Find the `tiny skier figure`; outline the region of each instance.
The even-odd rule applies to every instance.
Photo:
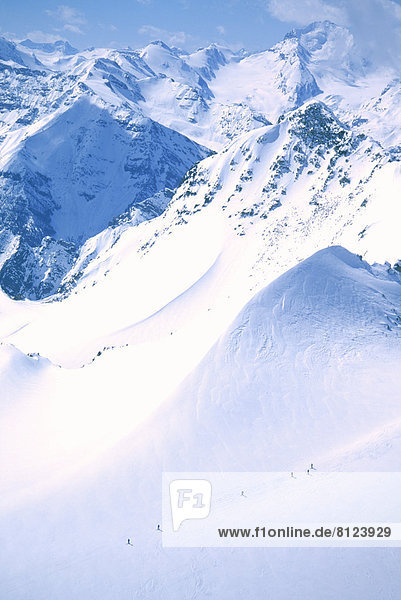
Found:
[[[243,497],[247,497],[244,491],[241,491],[241,496]]]
[[[162,531],[162,530],[160,526],[160,524],[158,524],[157,527],[157,531],[163,532]]]
[[[295,478],[293,471],[292,473],[291,471],[291,478]]]
[[[310,469],[307,469],[307,474],[310,475]]]
[[[316,470],[313,464],[314,463],[311,463],[310,468],[312,470]]]
[[[130,538],[128,538],[127,543],[127,545],[133,546],[133,544],[131,542]]]

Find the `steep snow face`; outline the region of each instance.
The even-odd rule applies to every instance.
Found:
[[[0,273],[0,284],[3,290],[13,298],[20,299],[27,297],[35,299],[50,296],[58,289],[65,275],[72,269],[78,253],[75,243],[55,239],[49,236],[43,237],[39,245],[32,246],[23,240],[21,236],[12,237],[12,245],[7,238],[3,249],[4,259]]]
[[[139,76],[149,77],[153,72],[137,53],[108,51],[104,54],[91,50],[86,57],[79,56],[68,46],[58,44],[41,50],[52,64],[53,71],[24,68],[15,45],[4,40],[5,47],[1,72],[2,85],[1,106],[4,117],[1,124],[1,187],[2,208],[0,216],[2,231],[3,270],[0,275],[1,285],[13,297],[40,298],[55,292],[75,259],[78,248],[88,237],[99,232],[129,207],[136,207],[137,222],[155,216],[155,204],[149,212],[141,202],[166,188],[175,188],[189,167],[207,154],[206,150],[177,133],[143,116],[137,104],[142,97],[137,82]],[[70,71],[54,72],[54,62],[61,54],[72,62]],[[18,45],[33,52],[32,43]],[[5,61],[12,55],[15,61]],[[14,64],[18,58],[21,66]]]
[[[15,43],[9,41],[2,37],[0,39],[0,54],[2,61],[11,61],[21,65],[26,66],[23,61],[21,54],[17,51]]]
[[[113,431],[126,432],[135,425],[145,402],[136,388],[141,369],[133,359],[132,348],[109,350],[87,367],[72,370],[56,368],[43,358],[25,356],[8,345],[0,347],[1,366],[9,368],[2,382],[2,450],[5,486],[0,511],[4,571],[3,588],[9,600],[47,599],[50,592],[61,600],[73,597],[127,598],[212,597],[231,599],[242,588],[256,599],[266,597],[266,591],[278,599],[316,597],[316,589],[327,586],[333,599],[342,593],[345,578],[353,595],[374,600],[379,595],[394,596],[394,576],[398,568],[399,550],[350,550],[344,562],[344,550],[317,550],[301,551],[262,549],[227,551],[206,549],[162,550],[157,524],[160,520],[159,488],[162,470],[295,470],[313,462],[321,470],[383,470],[400,468],[399,435],[401,418],[397,377],[400,358],[401,284],[399,274],[383,267],[372,267],[342,248],[329,248],[306,260],[256,295],[245,307],[200,364],[161,410],[107,455],[95,456]],[[174,357],[178,363],[185,355],[186,347]],[[362,568],[369,578],[352,576]],[[0,297],[2,310],[11,301]],[[235,517],[235,508],[227,506],[228,515]],[[127,536],[133,540],[134,548],[126,547]],[[314,577],[307,573],[313,559]],[[162,385],[165,373],[157,372]],[[266,570],[273,575],[266,584]]]
[[[21,141],[29,136],[56,114],[58,110],[69,105],[81,92],[76,86],[76,77],[59,73],[50,73],[45,70],[38,71],[15,66],[10,66],[5,63],[0,62],[0,104],[2,117],[0,125],[1,162],[2,169],[13,154]]]

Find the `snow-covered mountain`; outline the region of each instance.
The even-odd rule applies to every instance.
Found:
[[[322,588],[329,598],[347,597],[372,599],[395,598],[399,550],[329,551],[262,551],[162,550],[156,526],[160,521],[159,487],[162,470],[297,470],[312,462],[327,470],[399,470],[400,405],[397,375],[400,358],[401,289],[400,202],[400,74],[366,60],[350,31],[327,21],[293,31],[272,48],[257,53],[235,52],[215,44],[192,53],[156,41],[140,49],[91,48],[80,52],[65,42],[46,44],[0,40],[0,358],[2,488],[0,508],[5,595],[7,599],[132,598],[321,598]],[[134,538],[134,550],[126,546],[128,536]],[[353,577],[361,569],[368,577]]]
[[[58,53],[62,55],[70,56],[78,53],[78,50],[71,46],[68,41],[60,40],[53,43],[41,43],[32,41],[33,40],[28,39],[21,41],[20,45],[25,47],[33,51],[37,56],[40,52],[48,54],[53,54]]]
[[[152,218],[165,209],[151,198],[165,189],[175,190],[185,173],[211,149],[218,153],[198,169],[198,174],[214,171],[205,191],[199,174],[199,193],[211,198],[219,187],[237,232],[243,230],[249,216],[258,221],[270,212],[266,225],[271,226],[277,219],[270,210],[282,204],[284,194],[313,182],[305,191],[316,212],[332,213],[331,207],[351,195],[354,203],[367,203],[371,193],[367,173],[398,157],[398,139],[393,117],[397,115],[398,81],[393,72],[377,72],[372,64],[364,60],[349,31],[326,21],[292,32],[271,49],[254,54],[235,53],[216,44],[189,54],[158,41],[140,50],[92,49],[80,52],[65,42],[38,44],[26,39],[18,44],[2,39],[0,54],[2,68],[1,183],[0,239],[3,256],[0,280],[3,289],[15,298],[43,298],[63,288],[81,267],[80,248],[89,238],[134,212],[133,224]],[[245,158],[247,140],[263,138],[266,126],[289,122],[293,112],[312,103],[312,98],[321,102],[311,112],[333,115],[355,146],[346,150],[349,158],[342,158],[341,142],[337,138],[338,159],[328,132],[321,128],[312,154],[305,159],[303,134],[290,125],[290,153],[281,134],[281,152],[266,159],[254,151],[246,156],[247,165],[235,155],[236,143]],[[343,188],[329,200],[325,191],[331,180],[340,181]],[[255,185],[253,173],[263,173],[264,168],[281,171]],[[365,155],[357,149],[364,135],[373,142]],[[242,209],[230,214],[242,189],[246,192]],[[233,156],[229,171],[220,169],[229,152]],[[374,226],[367,218],[358,233]],[[392,251],[387,260],[399,259]],[[353,217],[361,211],[352,206]],[[196,199],[192,206],[204,204]],[[358,172],[362,163],[363,179]]]
[[[95,76],[100,72],[99,79],[107,65],[94,61],[82,76],[51,74],[5,68],[3,91],[7,115],[1,160],[1,186],[2,207],[0,214],[3,242],[2,249],[8,260],[1,270],[0,278],[3,289],[13,297],[41,298],[55,291],[72,264],[80,245],[89,237],[102,231],[112,220],[130,207],[136,207],[140,220],[155,216],[142,202],[165,189],[175,188],[189,168],[208,154],[206,150],[178,133],[142,115],[133,105],[140,93],[134,87],[129,94],[131,103],[107,97],[112,80],[115,87],[120,84],[110,71],[100,95],[96,93]],[[36,82],[39,100],[26,87],[32,80]],[[53,77],[58,80],[50,96],[45,92],[53,86]],[[19,86],[23,88],[23,95],[18,92]],[[32,96],[37,106],[32,107]],[[90,79],[90,86],[83,82]]]

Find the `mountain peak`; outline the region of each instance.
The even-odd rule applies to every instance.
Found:
[[[337,33],[342,30],[349,31],[344,27],[340,26],[328,20],[318,21],[313,22],[306,26],[299,28],[294,28],[285,35],[283,39],[293,38],[295,37],[299,39],[310,34],[313,37],[317,37],[322,34],[327,36],[332,33]]]
[[[353,35],[347,27],[341,26],[326,20],[314,22],[304,28],[295,28],[287,34],[281,44],[292,43],[297,46],[297,51],[309,64],[313,64],[316,69],[315,75],[326,77],[330,72],[340,79],[351,81],[357,77],[365,74],[367,64],[358,48]]]
[[[329,43],[331,49],[340,46],[353,46],[353,37],[349,30],[332,22],[326,20],[314,22],[307,26],[302,28],[293,28],[284,38],[284,40],[297,39],[304,49],[311,53],[322,50],[323,47]]]
[[[15,43],[0,35],[0,60],[4,60],[7,61],[11,60],[15,62],[21,64],[25,64],[21,60],[21,56],[18,51]]]
[[[58,40],[52,43],[42,43],[33,41],[28,38],[20,42],[20,45],[28,48],[34,50],[39,50],[49,54],[55,52],[60,52],[65,55],[70,55],[77,54],[78,50],[69,44],[69,42],[65,40]]]
[[[171,51],[171,49],[166,43],[161,40],[154,40],[148,44],[148,48],[150,46],[157,46],[163,48],[164,50]]]

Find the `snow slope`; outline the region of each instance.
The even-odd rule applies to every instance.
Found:
[[[401,319],[400,314],[400,276],[396,273],[370,267],[359,258],[340,247],[333,247],[319,252],[284,274],[254,297],[178,392],[173,401],[181,408],[166,407],[162,418],[166,420],[169,437],[180,419],[180,457],[172,455],[169,459],[184,471],[192,463],[196,470],[212,470],[217,465],[219,470],[233,470],[237,467],[246,470],[286,470],[294,463],[300,468],[316,455],[324,456],[399,419],[400,398],[396,383],[396,373],[400,358]],[[199,447],[203,450],[191,456],[190,449]],[[196,425],[192,424],[196,410]]]
[[[397,376],[400,357],[401,285],[399,274],[382,267],[372,267],[340,247],[333,247],[318,253],[288,272],[254,297],[167,404],[112,450],[96,459],[88,450],[80,454],[76,474],[62,466],[71,466],[71,446],[96,433],[101,437],[113,429],[117,412],[121,420],[131,419],[128,404],[124,410],[118,392],[101,419],[104,380],[93,377],[86,397],[63,405],[65,386],[75,378],[78,382],[92,367],[61,373],[59,382],[49,374],[50,365],[42,359],[28,358],[7,346],[2,349],[3,360],[12,362],[11,377],[2,384],[7,393],[2,405],[7,464],[8,495],[2,495],[3,590],[9,599],[88,597],[115,598],[206,597],[231,598],[246,594],[253,598],[321,597],[320,590],[325,589],[327,598],[395,598],[399,550],[380,549],[348,550],[260,550],[162,549],[156,526],[160,521],[159,478],[162,470],[298,470],[313,461],[321,470],[374,470],[399,469],[400,408]],[[125,368],[121,358],[113,367],[113,382],[128,390],[136,390],[135,371]],[[42,469],[48,474],[28,487],[26,479]],[[22,423],[20,407],[25,403],[27,412]],[[235,518],[235,502],[226,508]],[[134,541],[134,549],[125,544],[128,536]],[[16,427],[12,441],[5,433]],[[106,372],[111,365],[104,361],[101,368]],[[25,392],[17,381],[23,376]],[[101,411],[91,408],[94,401]]]

